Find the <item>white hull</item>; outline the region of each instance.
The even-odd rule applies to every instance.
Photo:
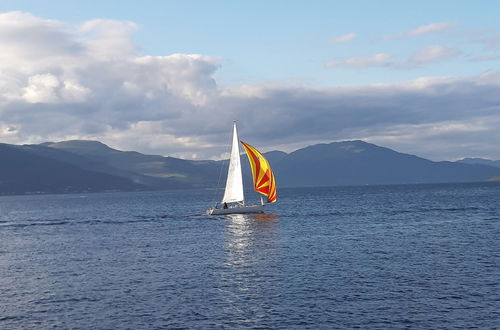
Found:
[[[251,205],[249,206],[237,206],[226,208],[227,209],[221,208],[217,208],[213,207],[208,210],[207,211],[207,215],[216,215],[237,214],[258,213],[264,213],[264,205]]]

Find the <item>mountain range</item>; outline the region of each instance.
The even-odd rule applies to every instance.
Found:
[[[493,160],[478,158],[466,158],[456,161],[460,163],[471,164],[481,164],[496,167],[500,168],[500,160]]]
[[[224,185],[228,162],[207,160],[203,161],[188,160],[154,155],[147,155],[132,151],[119,151],[97,141],[72,140],[54,143],[50,142],[34,145],[16,145],[0,144],[0,194],[53,193],[63,193],[113,191],[153,190],[220,187]],[[272,151],[265,154],[275,173],[279,187],[358,185],[425,183],[469,182],[496,180],[500,180],[500,162],[474,158],[468,158],[455,162],[436,162],[357,140],[314,145],[291,152]],[[247,162],[243,160],[244,181],[250,186],[250,176]]]

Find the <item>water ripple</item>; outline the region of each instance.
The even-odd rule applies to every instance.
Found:
[[[500,247],[497,242],[500,231],[500,185],[464,185],[330,188],[326,189],[282,189],[280,202],[269,206],[268,214],[255,216],[194,216],[207,208],[212,198],[212,192],[201,191],[124,193],[89,195],[83,198],[61,195],[0,198],[0,264],[2,271],[0,278],[0,329],[76,328],[81,329],[350,329],[383,329],[496,328],[500,319]]]

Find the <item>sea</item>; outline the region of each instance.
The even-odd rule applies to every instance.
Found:
[[[278,189],[278,202],[267,206],[266,213],[261,215],[200,216],[212,203],[220,198],[221,191],[211,190],[11,196],[0,196],[0,329],[458,329],[499,329],[500,323],[500,183],[470,183]],[[248,190],[247,199],[259,199]]]

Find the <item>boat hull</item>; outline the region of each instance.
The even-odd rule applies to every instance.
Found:
[[[259,213],[264,213],[264,205],[251,205],[249,206],[237,206],[226,208],[227,209],[221,208],[212,208],[207,211],[207,215],[217,215],[238,214]]]

